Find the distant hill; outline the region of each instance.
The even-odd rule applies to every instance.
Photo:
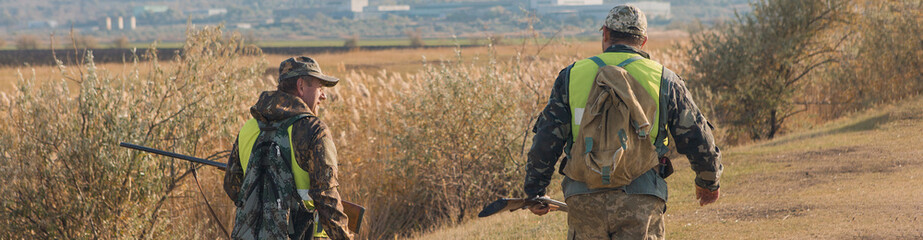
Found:
[[[71,1],[49,0],[16,1],[12,0],[0,0],[0,26],[11,27],[33,21],[56,21],[58,25],[81,24],[100,21],[104,17],[128,16],[137,15],[136,7],[151,6],[166,6],[172,10],[171,14],[179,20],[185,20],[188,15],[182,12],[198,9],[219,8],[227,9],[226,19],[255,18],[271,18],[273,9],[321,6],[325,0],[230,0],[226,1],[212,0],[166,1],[158,1],[136,0],[132,1],[110,0],[77,0]],[[734,9],[747,8],[748,0],[671,0],[661,2],[670,2],[675,9],[673,12],[676,18],[682,19],[703,18],[708,19],[729,17],[733,16]],[[383,5],[404,4],[409,5],[443,3],[487,2],[514,2],[528,4],[528,0],[493,1],[485,0],[369,0],[369,5]],[[615,4],[637,1],[605,0],[604,4]]]
[[[405,38],[409,32],[418,32],[425,38],[477,37],[482,38],[492,34],[513,35],[532,29],[547,35],[594,35],[601,21],[600,17],[575,14],[568,16],[538,16],[539,20],[528,20],[530,15],[524,11],[530,0],[491,1],[481,0],[368,0],[369,6],[390,5],[428,5],[448,3],[500,3],[505,6],[473,11],[439,12],[435,10],[424,15],[409,15],[382,13],[370,17],[325,10],[301,11],[336,6],[341,9],[345,2],[338,0],[230,0],[226,1],[210,0],[168,1],[75,0],[71,1],[49,0],[20,1],[0,0],[0,31],[8,32],[0,38],[12,43],[17,34],[31,34],[46,37],[53,31],[60,39],[72,26],[79,33],[100,38],[102,43],[110,43],[123,36],[131,42],[149,42],[157,40],[180,41],[187,22],[198,25],[211,25],[224,24],[227,28],[248,34],[252,40],[282,40],[340,39],[355,35],[361,38]],[[698,19],[707,24],[734,16],[734,11],[748,11],[749,7],[746,0],[670,0],[672,18],[651,21],[651,26],[668,26],[680,29]],[[612,5],[638,1],[605,0],[603,4]],[[138,28],[129,31],[132,16]],[[124,30],[118,29],[120,16]],[[106,29],[107,17],[111,30]]]

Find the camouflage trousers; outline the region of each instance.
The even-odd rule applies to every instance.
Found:
[[[665,208],[665,202],[661,199],[652,195],[636,194],[627,194],[621,190],[612,190],[571,196],[565,200],[568,205],[568,240],[601,239],[664,239],[664,228],[663,215]]]

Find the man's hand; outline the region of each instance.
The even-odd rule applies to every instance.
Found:
[[[532,213],[536,215],[541,216],[548,213],[551,209],[549,205],[543,204],[537,204],[530,206],[529,209]],[[547,195],[543,197],[548,197]]]
[[[550,207],[548,205],[542,204],[536,204],[534,205],[529,207],[529,209],[532,213],[536,215],[541,216],[548,213],[550,211]]]
[[[698,199],[700,204],[700,206],[702,206],[713,203],[719,198],[719,190],[721,189],[717,189],[714,191],[709,190],[698,186],[694,186],[696,187],[696,199]]]

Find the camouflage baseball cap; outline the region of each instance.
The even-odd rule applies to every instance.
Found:
[[[279,76],[278,81],[289,78],[307,75],[320,79],[322,84],[327,87],[332,87],[338,83],[339,79],[331,76],[324,75],[321,70],[319,64],[313,59],[309,57],[301,56],[299,57],[295,57],[284,60],[280,65],[279,70]]]
[[[646,34],[647,22],[645,14],[635,6],[626,4],[627,5],[619,5],[611,9],[606,19],[604,26],[614,31],[623,32],[643,36],[647,36]]]

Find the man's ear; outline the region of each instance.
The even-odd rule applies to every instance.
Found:
[[[643,36],[643,40],[644,39],[641,45],[641,46],[643,49],[645,45],[648,40],[648,37],[647,36]]]
[[[296,93],[300,96],[304,94],[302,90],[305,84],[307,84],[303,77],[299,77],[296,81]]]
[[[610,41],[610,29],[604,26],[601,30],[602,30],[603,34],[602,35],[603,40],[602,38],[603,43],[609,43]]]

